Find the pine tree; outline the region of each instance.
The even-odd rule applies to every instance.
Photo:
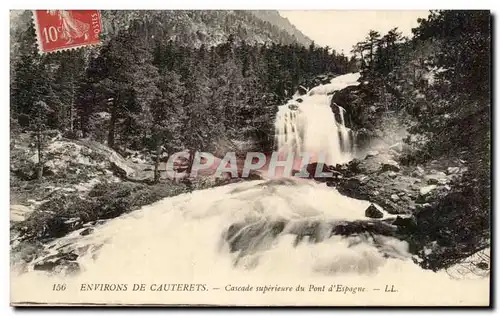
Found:
[[[153,64],[152,56],[141,44],[140,40],[127,33],[123,33],[110,41],[102,50],[97,63],[106,65],[100,70],[103,72],[102,79],[95,85],[105,99],[100,102],[105,104],[110,115],[107,144],[114,149],[118,124],[120,123],[120,135],[124,144],[128,142],[136,145],[147,136],[142,133],[137,134],[137,131],[142,130],[141,123],[146,123],[151,119],[147,113],[148,105],[157,97],[158,91],[156,84],[159,78],[157,69]]]
[[[49,90],[49,83],[47,73],[45,66],[45,59],[38,54],[36,43],[34,26],[30,24],[26,31],[20,34],[20,42],[19,55],[13,69],[13,79],[11,85],[11,114],[19,123],[21,127],[27,127],[30,123],[30,117],[33,113],[34,109],[34,103],[45,100]]]
[[[174,72],[165,69],[161,75],[159,86],[161,96],[151,104],[152,124],[151,129],[152,143],[155,153],[155,165],[154,180],[156,183],[159,179],[159,167],[160,159],[163,149],[169,155],[182,150],[184,141],[182,131],[182,123],[186,121],[183,107],[184,87],[180,80],[180,75]]]
[[[33,104],[33,108],[30,123],[30,127],[33,132],[32,136],[35,140],[37,155],[37,165],[36,169],[37,179],[40,180],[42,179],[44,166],[45,162],[43,152],[44,148],[46,144],[47,120],[47,116],[51,111],[51,110],[44,101],[38,101]]]
[[[51,79],[49,90],[48,101],[54,110],[55,114],[53,125],[64,132],[69,132],[71,136],[75,136],[75,124],[78,120],[76,106],[78,95],[78,88],[84,74],[84,69],[85,61],[84,50],[73,50],[55,57],[52,63],[58,65]]]
[[[190,151],[190,160],[188,172],[191,173],[192,161],[195,151],[203,151],[210,148],[213,130],[211,125],[212,121],[210,114],[211,110],[209,106],[209,91],[206,78],[203,69],[203,65],[197,62],[193,56],[189,56],[185,61],[181,69],[181,77],[185,87],[183,98],[183,107],[186,114],[182,123],[182,127],[181,132],[183,136],[185,146]]]

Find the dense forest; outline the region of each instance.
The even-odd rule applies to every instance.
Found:
[[[225,140],[251,141],[255,149],[268,150],[272,149],[274,116],[278,105],[293,94],[300,82],[317,74],[332,73],[340,74],[356,68],[355,60],[339,54],[327,47],[321,48],[312,43],[308,48],[297,44],[247,44],[241,40],[236,44],[237,35],[228,34],[226,42],[218,45],[194,47],[177,40],[146,36],[148,31],[142,20],[135,20],[130,26],[114,35],[104,37],[102,46],[46,55],[38,55],[33,25],[18,35],[19,48],[12,67],[11,108],[12,132],[30,130],[41,140],[45,130],[57,129],[69,138],[93,138],[120,152],[126,149],[170,153],[185,149],[215,151],[218,143]]]
[[[414,235],[416,239],[429,241],[438,240],[444,245],[445,253],[435,253],[429,265],[433,268],[448,264],[465,253],[472,253],[486,246],[490,230],[490,198],[491,194],[490,175],[491,141],[490,137],[491,93],[490,57],[491,34],[490,13],[486,11],[431,11],[427,19],[420,19],[411,39],[404,38],[396,28],[383,35],[375,31],[370,31],[365,40],[354,46],[353,53],[361,60],[362,74],[360,86],[348,92],[342,104],[351,113],[355,127],[373,136],[384,137],[380,131],[395,135],[394,125],[403,125],[408,133],[404,140],[405,150],[400,160],[403,164],[413,166],[448,161],[457,157],[467,166],[467,170],[459,181],[455,182],[451,193],[445,195],[433,209],[418,215],[419,231]]]

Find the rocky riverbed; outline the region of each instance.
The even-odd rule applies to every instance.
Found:
[[[343,194],[350,197],[367,200],[376,203],[392,214],[413,214],[437,201],[440,197],[450,191],[454,183],[467,169],[459,159],[448,166],[436,161],[424,166],[403,166],[396,162],[398,153],[391,149],[384,152],[374,151],[367,153],[364,159],[354,159],[347,164],[330,167],[335,173],[333,178],[327,180],[327,185],[335,187]]]
[[[31,151],[18,145],[14,152],[27,158],[18,160],[10,167],[13,174],[13,198],[15,202],[11,206],[11,236],[12,262],[24,262],[17,269],[24,269],[30,265],[36,270],[71,273],[78,272],[77,258],[92,251],[98,252],[100,246],[76,247],[74,241],[94,233],[96,228],[111,219],[167,197],[216,185],[215,183],[190,188],[183,185],[168,184],[151,185],[126,181],[132,178],[152,178],[152,174],[146,174],[152,168],[126,160],[115,152],[93,143],[56,139],[49,146],[51,161],[47,168],[43,185],[34,180],[30,180],[24,161],[30,161]],[[451,192],[456,182],[467,169],[464,161],[457,159],[445,161],[432,161],[426,165],[406,166],[399,163],[401,145],[396,145],[389,148],[368,152],[362,158],[356,158],[345,164],[326,167],[324,171],[331,171],[334,177],[314,179],[335,189],[344,196],[370,202],[365,206],[364,219],[333,221],[327,222],[310,220],[295,224],[289,220],[282,219],[253,224],[246,222],[233,223],[224,234],[232,252],[251,253],[257,245],[254,238],[263,241],[275,238],[285,232],[295,236],[297,244],[306,239],[310,242],[319,242],[332,236],[370,235],[387,236],[409,241],[414,253],[423,258],[433,252],[439,254],[440,245],[432,240],[424,240],[418,228],[438,211],[438,203]],[[65,244],[59,244],[55,238],[65,236]],[[314,174],[317,165],[310,165],[310,173]],[[84,185],[78,179],[88,180]],[[482,260],[481,267],[488,265]]]

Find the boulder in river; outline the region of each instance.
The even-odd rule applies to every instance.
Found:
[[[91,234],[94,230],[94,228],[90,227],[86,227],[88,228],[83,229],[80,233],[81,236],[85,236]]]
[[[58,254],[51,255],[36,263],[33,265],[34,270],[45,271],[51,273],[55,273],[74,274],[80,271],[79,265],[76,261],[78,255],[71,253],[56,253]]]
[[[392,223],[392,225],[398,226],[400,231],[405,232],[409,232],[413,231],[416,227],[417,225],[417,221],[415,217],[413,216],[401,217],[403,216],[397,216],[395,220]]]
[[[383,218],[383,213],[378,207],[373,204],[371,204],[365,211],[365,216],[371,218]]]
[[[299,86],[297,90],[297,91],[299,95],[303,95],[307,94],[308,90],[304,86],[300,85]]]
[[[330,83],[330,79],[331,80],[327,75],[321,75],[316,78],[320,81],[321,84],[326,84]]]

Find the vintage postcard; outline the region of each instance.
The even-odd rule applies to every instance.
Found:
[[[488,10],[364,11],[90,10],[62,10],[10,11],[10,298],[12,306],[98,306],[489,306],[491,265],[490,92],[491,16]]]

